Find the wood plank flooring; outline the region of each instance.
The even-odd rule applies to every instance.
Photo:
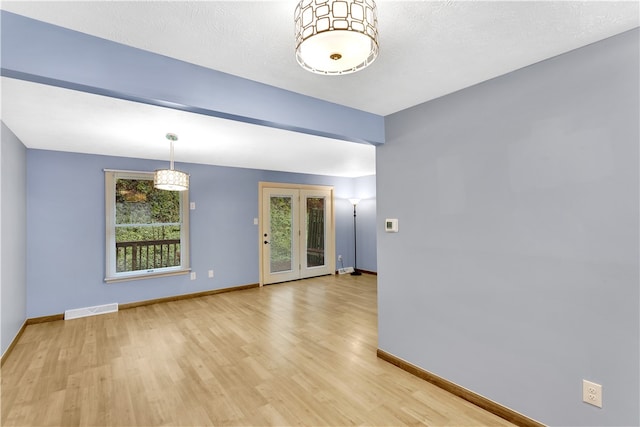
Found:
[[[193,426],[226,425],[250,426],[267,425],[342,426],[355,425],[507,426],[511,424],[376,357],[377,341],[376,277],[371,275],[353,276],[346,275],[324,277],[135,308],[99,316],[29,325],[2,368],[2,426]]]

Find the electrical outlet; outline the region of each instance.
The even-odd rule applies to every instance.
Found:
[[[583,380],[583,401],[589,404],[593,405],[597,407],[602,408],[602,385],[598,384],[585,380]]]
[[[213,278],[214,276],[214,270],[209,270],[208,272],[208,276],[209,278]]]
[[[196,280],[196,272],[191,272],[190,275],[190,280]]]
[[[342,259],[342,255],[338,255],[338,261],[342,261],[343,257]]]

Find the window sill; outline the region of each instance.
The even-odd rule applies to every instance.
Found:
[[[107,277],[103,280],[107,283],[115,283],[128,281],[141,280],[161,277],[181,275],[185,275],[190,273],[191,269],[189,267],[188,269],[184,269],[167,271],[136,274],[129,275],[117,277]]]

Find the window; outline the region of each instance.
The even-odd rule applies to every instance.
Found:
[[[189,231],[188,190],[183,192],[158,190],[153,187],[153,173],[105,170],[106,221],[106,282],[128,280],[174,274],[186,274],[189,270]]]

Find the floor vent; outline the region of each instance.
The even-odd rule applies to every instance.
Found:
[[[81,308],[68,310],[65,311],[64,318],[66,320],[96,315],[109,313],[118,311],[118,303],[111,303],[113,304],[108,304],[90,307]]]
[[[338,273],[341,274],[346,274],[354,272],[354,268],[352,267],[345,267],[347,268],[342,268],[338,269]]]

